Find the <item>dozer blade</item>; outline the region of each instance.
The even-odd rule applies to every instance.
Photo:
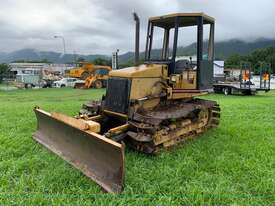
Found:
[[[37,131],[33,134],[33,138],[37,141],[72,165],[80,170],[87,176],[93,180],[105,190],[108,192],[118,193],[123,190],[124,178],[124,145],[113,141],[103,136],[96,133],[84,131],[67,123],[54,117],[49,113],[37,108],[34,109],[38,122]]]

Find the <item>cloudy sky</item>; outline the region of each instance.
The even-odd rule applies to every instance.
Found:
[[[0,0],[0,52],[8,52],[25,48],[34,48],[45,51],[62,51],[62,44],[61,39],[54,39],[53,35],[60,35],[64,36],[66,41],[67,53],[73,53],[73,51],[84,54],[109,54],[117,48],[124,52],[134,49],[134,23],[131,12],[135,11],[138,13],[141,19],[141,49],[143,50],[145,42],[145,31],[148,17],[176,12],[204,12],[216,18],[216,41],[229,40],[227,39],[238,38],[249,41],[262,37],[269,38],[275,38],[275,29],[274,22],[275,0],[163,0],[53,0]],[[188,34],[187,38],[181,44],[186,45],[192,42],[193,38]]]

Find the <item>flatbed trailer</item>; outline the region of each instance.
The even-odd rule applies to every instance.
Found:
[[[247,85],[243,86],[238,82],[221,82],[213,84],[215,94],[216,93],[223,93],[226,95],[235,94],[252,95],[256,94],[257,90],[258,91],[254,84],[250,85]]]
[[[250,95],[254,95],[259,91],[264,91],[266,92],[270,91],[270,64],[264,63],[265,62],[260,63],[261,67],[260,78],[260,85],[258,86],[252,83],[251,78],[252,77],[251,72],[251,68],[250,64],[246,62],[242,62],[241,64],[240,71],[239,81],[223,81],[225,82],[220,81],[218,82],[213,84],[213,88],[215,93],[224,93],[225,95],[236,94]]]

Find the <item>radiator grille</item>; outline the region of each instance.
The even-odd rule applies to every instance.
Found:
[[[107,89],[105,101],[104,108],[111,111],[121,113],[127,113],[128,111],[129,99],[131,86],[131,82],[129,79],[123,78],[109,78],[107,84]]]

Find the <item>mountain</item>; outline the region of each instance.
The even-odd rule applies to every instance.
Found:
[[[62,55],[61,53],[53,52],[40,51],[33,49],[24,49],[8,53],[0,52],[0,63],[7,63],[20,60],[36,61],[47,60],[50,62],[59,63],[72,62],[76,59],[80,58],[84,58],[85,60],[92,61],[97,58],[109,59],[112,57],[105,55],[98,55],[100,54],[90,55],[70,54]],[[275,45],[275,39],[259,39],[255,41],[251,42],[247,42],[237,39],[232,40],[216,42],[215,45],[215,53],[216,59],[225,59],[231,55],[237,53],[241,55],[245,55],[257,49],[264,48]],[[196,42],[185,47],[178,47],[178,56],[193,56],[196,52]],[[134,52],[127,52],[119,56],[119,63],[124,64],[133,61],[134,57]],[[152,57],[156,56],[160,53],[160,49],[152,50]],[[140,57],[144,59],[144,52],[141,52]],[[204,42],[205,53],[208,46]]]
[[[47,60],[48,62],[59,63],[65,63],[72,62],[76,59],[80,58],[84,58],[86,60],[92,61],[97,58],[108,59],[110,59],[110,57],[105,55],[90,55],[68,54],[64,55],[60,53],[48,51],[40,51],[33,49],[23,49],[21,50],[15,51],[10,53],[6,53],[0,52],[0,63],[8,63],[16,61],[24,60],[25,61],[40,61]]]
[[[242,55],[246,55],[257,49],[260,49],[268,47],[273,46],[275,45],[275,39],[258,39],[258,40],[251,42],[246,42],[238,40],[233,40],[222,42],[217,43],[215,46],[216,59],[217,58],[224,59],[235,53]]]
[[[252,42],[246,42],[241,40],[235,39],[224,41],[216,42],[215,45],[215,58],[218,59],[222,59],[224,60],[230,56],[230,55],[235,54],[246,55],[257,49],[265,48],[271,46],[275,45],[275,39],[266,39],[262,38]],[[177,54],[179,56],[191,56],[195,54],[196,54],[196,43],[193,43],[185,47],[178,47]],[[133,61],[134,57],[134,52],[127,52],[119,57],[120,62],[122,62]],[[156,57],[161,55],[159,55],[161,51],[160,49],[154,49],[156,50],[152,50],[152,57]],[[204,43],[204,52],[208,51],[207,50],[207,43]],[[140,55],[141,58],[144,58],[144,53],[143,51]]]

